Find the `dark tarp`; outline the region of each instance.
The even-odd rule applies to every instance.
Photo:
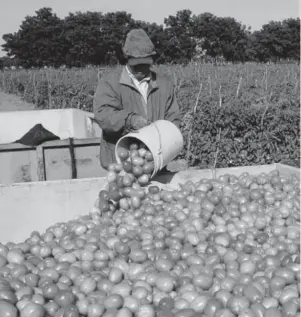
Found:
[[[48,130],[44,128],[42,124],[37,124],[32,128],[24,135],[18,140],[17,140],[13,143],[18,143],[29,146],[37,146],[45,142],[50,141],[56,140],[60,140],[60,138]]]

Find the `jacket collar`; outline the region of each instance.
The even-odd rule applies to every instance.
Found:
[[[129,75],[127,70],[126,67],[123,67],[120,78],[119,83],[125,85],[132,87],[136,89],[137,88],[133,85],[132,80]],[[151,76],[150,82],[150,86],[151,90],[159,88],[157,82],[157,76],[156,72],[152,71],[151,70],[150,78]]]

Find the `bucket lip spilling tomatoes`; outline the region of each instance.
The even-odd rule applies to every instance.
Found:
[[[116,152],[116,159],[119,165],[121,165],[123,170],[128,173],[132,173],[136,178],[147,175],[148,181],[153,175],[155,171],[155,164],[153,155],[146,145],[138,139],[132,138],[128,138],[134,140],[128,146],[127,148],[123,146],[119,146]],[[145,181],[142,183],[147,184],[147,182]]]
[[[124,171],[122,165],[114,164],[108,174],[108,188],[100,191],[93,212],[66,223],[60,223],[50,227],[42,234],[35,232],[23,243],[0,245],[0,316],[15,317],[66,316],[70,317],[131,316],[178,316],[237,316],[241,317],[266,316],[300,316],[300,185],[297,179],[284,177],[275,172],[253,176],[246,173],[239,176],[223,175],[215,179],[204,179],[194,183],[190,181],[180,185],[165,185],[150,181],[143,187],[138,181],[139,177]],[[134,164],[142,163],[138,158]]]

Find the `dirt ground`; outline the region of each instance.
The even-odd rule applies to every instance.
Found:
[[[7,111],[19,111],[34,110],[35,108],[36,107],[32,104],[27,103],[23,101],[22,101],[20,97],[14,95],[10,95],[0,91],[0,112]]]

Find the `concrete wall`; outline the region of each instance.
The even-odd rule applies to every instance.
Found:
[[[0,186],[0,212],[1,216],[0,225],[0,242],[5,243],[10,241],[17,242],[23,241],[30,236],[30,233],[35,230],[43,233],[49,226],[59,222],[66,222],[81,214],[88,214],[92,209],[97,198],[99,192],[106,184],[106,178],[92,178],[85,179],[58,181],[37,182],[16,184],[9,186]]]
[[[85,138],[102,137],[101,130],[93,119],[94,117],[93,113],[88,112],[76,109],[50,109],[48,110],[40,110],[1,112],[0,115],[0,144],[10,143],[15,141],[20,138],[26,133],[35,125],[39,123],[43,125],[48,130],[63,139],[71,137],[81,139]]]

